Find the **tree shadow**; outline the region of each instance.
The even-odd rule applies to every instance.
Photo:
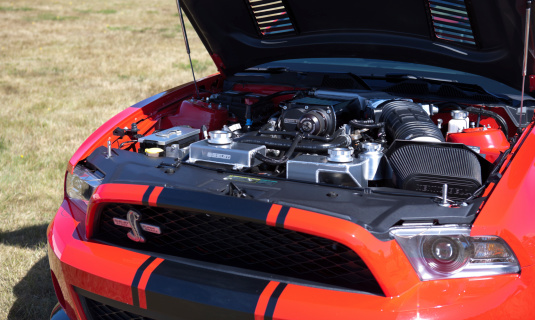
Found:
[[[13,288],[13,292],[17,299],[10,309],[8,316],[8,320],[48,319],[49,315],[57,301],[50,276],[48,258],[44,256],[31,268],[23,279]]]
[[[12,320],[48,319],[51,311],[57,302],[50,274],[48,259],[47,257],[43,257],[29,269],[26,274],[13,288],[13,293],[16,299],[9,312],[7,319]],[[26,227],[18,230],[6,232],[0,232],[0,243],[7,245],[33,249],[37,249],[44,246],[46,242],[46,234],[47,224]]]
[[[0,232],[0,243],[7,245],[33,249],[41,245],[46,242],[46,236],[47,224],[41,224],[43,225],[38,225],[26,227],[17,230],[4,232]]]

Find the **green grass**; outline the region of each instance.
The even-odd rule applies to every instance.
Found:
[[[111,9],[106,9],[102,10],[96,11],[96,13],[105,14],[113,14],[117,13],[117,10]]]
[[[77,16],[63,16],[57,15],[53,13],[45,12],[47,13],[42,13],[32,17],[26,17],[25,20],[30,21],[59,21],[72,20],[76,20],[80,18]]]
[[[147,97],[191,80],[189,65],[175,16],[176,6],[174,0],[116,0],[112,2],[101,0],[86,1],[62,0],[17,0],[16,5],[0,0],[0,94],[2,101],[0,112],[0,216],[0,319],[19,320],[47,319],[56,300],[53,291],[46,255],[46,228],[60,205],[63,195],[63,179],[67,162],[80,144],[99,126],[121,110]],[[193,62],[199,77],[216,71],[198,38],[190,26],[189,35]]]
[[[0,12],[5,11],[30,11],[35,10],[29,7],[6,7],[0,6]]]

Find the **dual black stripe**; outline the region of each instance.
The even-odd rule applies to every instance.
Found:
[[[265,223],[268,213],[271,208],[272,204],[253,200],[226,196],[209,193],[204,193],[196,191],[164,188],[158,198],[158,206],[182,210],[183,209],[194,212],[213,214],[238,218],[259,223]]]
[[[277,303],[280,296],[286,287],[288,285],[285,283],[279,283],[277,287],[275,289],[270,297],[266,310],[264,317],[265,320],[272,320]]]
[[[144,194],[142,198],[142,204],[145,205],[149,205],[149,199],[151,194],[155,188],[154,186],[149,186],[149,187]]]
[[[139,303],[138,286],[141,278],[143,274],[146,269],[156,258],[154,257],[150,257],[140,266],[135,275],[132,283],[131,286],[133,301],[133,305],[139,307]]]
[[[291,208],[287,206],[283,206],[277,217],[276,222],[276,226],[279,227],[283,228],[285,220],[290,209]]]
[[[224,265],[216,269],[184,264],[172,261],[165,260],[152,272],[146,288],[147,308],[161,314],[163,318],[167,317],[172,318],[178,314],[185,319],[208,319],[231,320],[251,320],[261,294],[270,281],[261,279],[253,278],[226,272]]]

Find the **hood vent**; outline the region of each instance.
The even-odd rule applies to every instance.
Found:
[[[288,14],[287,8],[281,0],[247,0],[249,4],[260,32],[263,36],[282,35],[296,32],[291,20]]]
[[[429,0],[429,7],[433,24],[435,35],[439,39],[461,43],[467,44],[476,45],[474,36],[464,0]]]

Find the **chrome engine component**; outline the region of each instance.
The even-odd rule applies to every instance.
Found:
[[[200,161],[233,166],[232,167],[236,170],[253,167],[261,162],[254,157],[257,152],[265,156],[267,148],[263,145],[258,145],[245,143],[233,142],[226,144],[214,144],[209,142],[209,140],[201,140],[190,145],[190,153],[188,162],[193,163]]]
[[[351,150],[347,148],[333,148],[328,150],[329,155],[328,160],[328,161],[332,162],[343,163],[352,162],[353,159],[352,154],[352,150]]]
[[[329,161],[330,157],[318,155],[300,155],[287,162],[287,178],[289,179],[313,182],[318,183],[325,183],[339,185],[365,187],[367,186],[367,181],[364,177],[365,164],[367,163],[367,160],[362,160],[351,157],[351,160],[347,162],[337,162]],[[337,154],[341,151],[338,150],[333,152]],[[330,154],[332,158],[333,153]]]
[[[210,138],[208,139],[208,143],[212,144],[221,145],[225,145],[230,144],[233,142],[232,137],[232,133],[227,131],[224,131],[218,130],[216,131],[211,131],[209,134]]]
[[[453,110],[451,113],[452,118],[448,123],[448,134],[462,132],[464,129],[469,128],[469,123],[468,112],[461,110]]]
[[[185,126],[178,126],[172,128],[157,132],[147,136],[138,139],[142,153],[145,149],[157,147],[165,150],[165,157],[182,158],[187,154],[189,145],[194,142],[199,140],[200,130]]]
[[[365,179],[374,181],[392,177],[392,171],[385,158],[384,159],[383,149],[381,145],[376,143],[364,143],[360,146],[363,148],[363,152],[358,155],[358,159],[362,161],[366,161],[364,176]]]

